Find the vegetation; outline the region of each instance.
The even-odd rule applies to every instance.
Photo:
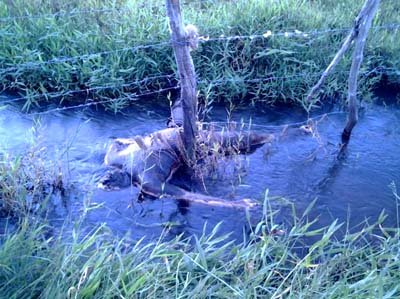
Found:
[[[179,237],[171,241],[164,241],[162,235],[159,240],[147,244],[142,241],[134,244],[127,237],[120,239],[113,236],[106,226],[102,226],[88,233],[83,233],[78,223],[70,233],[62,237],[50,233],[47,225],[34,223],[25,219],[18,230],[1,237],[0,256],[0,297],[6,298],[217,298],[398,298],[400,294],[398,287],[400,261],[398,257],[400,246],[399,230],[392,231],[382,228],[383,215],[375,225],[366,226],[360,232],[352,234],[348,233],[341,239],[336,239],[335,235],[342,226],[334,222],[330,227],[314,230],[306,215],[296,220],[294,225],[283,236],[271,220],[273,215],[266,211],[264,220],[259,223],[246,243],[235,245],[225,236],[217,236],[218,225],[211,234],[184,240]],[[306,248],[301,244],[311,236],[316,240]]]
[[[158,90],[177,85],[174,57],[169,43],[169,36],[163,3],[159,1],[145,1],[138,0],[78,1],[19,0],[0,2],[0,16],[2,41],[0,45],[0,76],[3,90],[17,91],[26,98],[25,109],[44,101],[67,102],[74,104],[86,101],[111,101],[106,105],[115,111],[124,108],[136,95],[151,93],[157,94]],[[306,103],[303,99],[336,52],[364,1],[338,0],[303,1],[299,0],[269,1],[210,1],[186,1],[182,6],[185,22],[196,24],[204,36],[209,36],[193,54],[197,74],[199,78],[200,100],[207,106],[216,101],[227,101],[235,105],[241,102],[298,103],[309,109],[313,103]],[[366,98],[371,89],[381,83],[399,85],[399,32],[400,16],[396,13],[400,8],[399,1],[383,1],[380,8],[367,44],[360,87]],[[349,54],[325,86],[323,95],[343,95],[346,90],[346,82],[351,58]],[[254,38],[223,38],[250,35]],[[164,100],[166,93],[160,93]]]
[[[48,207],[47,205],[52,194],[57,194],[63,199],[67,194],[67,189],[70,187],[66,179],[62,174],[66,172],[64,168],[66,162],[62,154],[53,160],[48,159],[47,149],[40,142],[40,136],[36,136],[36,129],[31,129],[31,145],[25,152],[15,155],[7,151],[0,148],[0,218],[22,219],[31,215],[32,213],[38,215],[45,214]]]
[[[223,222],[209,235],[193,236],[187,240],[182,237],[167,241],[163,234],[158,240],[133,242],[129,237],[117,238],[105,224],[88,232],[81,219],[73,226],[56,231],[45,219],[52,193],[65,193],[65,181],[56,162],[47,160],[44,149],[33,146],[24,156],[13,156],[6,152],[0,152],[0,298],[335,298],[398,298],[400,275],[400,214],[397,210],[397,228],[385,228],[384,214],[374,223],[353,231],[336,222],[325,228],[316,227],[317,221],[308,219],[311,207],[302,215],[296,215],[294,207],[292,224],[276,224],[267,195],[263,207],[263,217],[241,245],[230,241],[229,237],[217,233]],[[0,76],[3,89],[26,95],[25,110],[48,101],[75,103],[123,98],[106,104],[115,111],[127,106],[135,94],[148,93],[176,85],[174,61],[171,48],[163,43],[169,40],[164,8],[160,1],[78,1],[8,0],[0,3]],[[243,101],[275,103],[282,102],[298,103],[308,108],[315,103],[305,103],[303,98],[334,54],[346,32],[340,29],[350,27],[362,1],[349,0],[215,1],[186,1],[183,9],[186,20],[199,26],[201,31],[210,36],[193,55],[200,83],[200,96],[207,106],[216,101],[230,101],[232,106]],[[399,84],[398,66],[399,62],[399,31],[385,27],[372,30],[368,44],[361,82],[362,91],[367,92],[380,83]],[[343,94],[350,57],[346,58],[326,85],[324,95]],[[374,26],[400,22],[398,1],[383,1]],[[229,39],[217,38],[222,36],[267,35],[263,37]],[[392,188],[397,208],[400,209],[400,198],[393,183]],[[129,48],[161,43],[158,47]],[[173,77],[146,78],[167,74]],[[317,29],[327,32],[312,34]],[[285,37],[284,31],[295,33]]]

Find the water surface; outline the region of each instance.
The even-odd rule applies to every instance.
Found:
[[[275,141],[262,147],[249,156],[220,162],[220,172],[204,179],[205,192],[226,199],[252,198],[263,202],[267,189],[272,207],[280,211],[276,221],[281,222],[291,219],[291,208],[288,202],[293,203],[300,215],[315,198],[316,203],[311,216],[318,217],[318,225],[329,225],[335,218],[353,227],[366,219],[373,223],[383,209],[388,214],[387,225],[396,225],[396,203],[389,184],[400,185],[400,108],[395,106],[370,105],[366,108],[353,132],[346,154],[341,160],[337,159],[341,131],[346,121],[346,114],[338,112],[330,113],[324,117],[316,117],[310,124],[313,128],[312,134],[303,133],[298,127],[308,118],[301,111],[290,109],[238,109],[231,114],[229,120],[238,122],[237,127],[241,127],[241,122],[259,132],[268,132],[275,135]],[[96,181],[104,172],[103,160],[106,149],[113,138],[147,134],[164,127],[169,113],[167,108],[147,104],[133,107],[127,113],[115,115],[91,109],[81,110],[69,110],[26,115],[20,112],[18,107],[9,106],[0,112],[0,149],[16,154],[25,152],[32,144],[45,150],[47,159],[59,165],[68,184],[75,186],[74,196],[70,196],[66,207],[60,204],[54,209],[54,218],[75,220],[83,217],[83,225],[89,228],[106,222],[113,233],[122,235],[128,233],[134,240],[142,237],[157,238],[162,234],[172,237],[177,234],[200,234],[206,222],[208,232],[223,220],[221,233],[232,232],[233,238],[240,240],[248,228],[245,212],[202,206],[179,207],[176,202],[170,199],[137,201],[138,189],[133,187],[111,192],[96,189]],[[219,125],[224,125],[229,117],[224,109],[215,108],[210,116]],[[173,224],[171,229],[165,231],[165,223]]]

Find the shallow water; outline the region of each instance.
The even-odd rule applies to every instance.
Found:
[[[230,119],[239,122],[251,122],[253,130],[275,134],[275,141],[240,159],[221,162],[219,174],[203,180],[209,194],[229,199],[251,198],[263,201],[267,189],[272,207],[280,211],[277,217],[277,222],[286,222],[292,219],[290,201],[300,215],[315,198],[316,202],[310,217],[318,217],[318,225],[327,225],[337,218],[342,222],[347,221],[350,228],[369,218],[372,223],[384,208],[388,216],[385,224],[396,225],[396,203],[389,185],[393,182],[400,187],[400,107],[372,105],[367,107],[355,129],[345,156],[341,160],[337,160],[339,137],[347,116],[343,113],[334,112],[324,117],[314,118],[312,135],[299,131],[299,123],[286,128],[285,124],[297,123],[308,119],[301,111],[286,109],[259,109],[235,110]],[[66,206],[56,204],[52,217],[56,219],[83,219],[83,224],[87,229],[106,222],[114,234],[129,234],[134,240],[142,237],[157,238],[164,232],[169,237],[183,233],[188,235],[201,233],[206,222],[208,232],[223,220],[220,233],[232,232],[233,239],[241,240],[244,232],[248,231],[248,222],[243,211],[201,206],[180,207],[172,200],[147,200],[137,204],[137,188],[133,187],[117,191],[107,192],[96,188],[96,181],[105,171],[102,163],[107,146],[113,138],[147,134],[164,127],[169,113],[167,107],[148,106],[135,106],[124,114],[115,115],[90,109],[81,111],[69,110],[33,115],[22,114],[17,107],[9,106],[0,112],[0,149],[14,153],[23,152],[34,142],[45,148],[47,157],[61,165],[68,183],[75,186],[77,191],[69,199]],[[227,122],[226,110],[215,108],[210,116],[215,121]],[[165,232],[165,223],[172,224],[172,228]]]

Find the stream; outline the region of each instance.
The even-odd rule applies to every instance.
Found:
[[[346,114],[338,110],[313,112],[312,133],[308,134],[298,129],[307,118],[303,111],[292,108],[279,108],[237,109],[228,114],[224,108],[214,107],[209,116],[215,122],[214,126],[226,126],[227,120],[259,132],[275,134],[275,140],[247,156],[222,159],[217,166],[218,171],[200,179],[202,191],[214,196],[232,200],[246,198],[264,201],[266,194],[273,209],[278,211],[276,218],[277,223],[291,223],[293,204],[299,216],[316,199],[315,205],[308,218],[318,217],[317,226],[330,225],[336,218],[340,222],[346,222],[345,228],[354,228],[367,219],[370,224],[376,220],[383,209],[387,215],[386,226],[397,226],[396,202],[391,185],[400,186],[400,109],[397,105],[367,105],[355,128],[346,153],[342,160],[337,159],[341,131],[346,121]],[[129,235],[134,241],[143,237],[153,239],[163,236],[173,237],[179,234],[190,235],[202,233],[205,226],[208,233],[221,222],[219,234],[230,233],[235,240],[242,240],[249,230],[249,222],[244,211],[223,208],[192,205],[184,208],[171,199],[155,200],[147,199],[140,203],[137,202],[138,191],[136,187],[113,191],[104,191],[96,187],[96,182],[106,170],[102,162],[107,148],[114,138],[148,134],[165,127],[169,112],[168,108],[150,103],[134,106],[124,113],[115,114],[88,108],[83,110],[71,109],[45,113],[27,114],[21,113],[19,106],[9,105],[0,111],[0,151],[15,154],[26,152],[32,145],[43,150],[48,161],[54,162],[55,172],[61,171],[66,184],[73,187],[66,202],[55,197],[50,217],[55,226],[80,219],[82,227],[90,229],[105,223],[114,235]],[[9,100],[13,97],[3,95],[0,101]]]

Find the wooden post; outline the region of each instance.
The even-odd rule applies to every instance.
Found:
[[[350,138],[351,132],[358,120],[357,93],[357,80],[359,71],[363,58],[363,52],[367,36],[376,12],[380,2],[380,0],[366,0],[363,6],[355,20],[354,25],[344,42],[341,48],[337,53],[327,68],[323,73],[317,84],[313,87],[307,97],[307,101],[311,101],[312,98],[321,87],[330,73],[331,73],[350,46],[355,39],[355,48],[353,54],[351,67],[348,82],[348,96],[349,114],[347,123],[342,135],[342,148],[343,150],[348,143]]]
[[[318,82],[311,90],[308,95],[306,99],[309,103],[313,97],[314,97],[316,93],[321,87],[325,81],[327,77],[334,69],[350,46],[353,41],[358,35],[358,29],[363,19],[370,10],[371,8],[371,2],[376,0],[366,0],[358,15],[355,20],[354,25],[345,39],[340,50],[336,54],[329,65],[326,69],[322,74]]]
[[[197,118],[197,85],[194,67],[190,53],[188,37],[182,21],[179,0],[166,0],[166,7],[170,30],[171,40],[180,80],[181,89],[179,102],[175,102],[171,110],[173,121],[178,124],[183,121],[183,143],[185,148],[187,161],[194,161],[195,147],[195,138],[197,134],[197,128],[196,124]]]
[[[359,25],[358,29],[358,33],[356,38],[352,61],[348,82],[348,99],[349,113],[347,123],[342,133],[342,144],[347,144],[350,138],[352,130],[356,124],[358,120],[357,90],[358,82],[358,76],[360,67],[363,60],[363,53],[367,37],[374,17],[378,8],[380,0],[368,0],[365,5],[368,9],[365,15]]]

